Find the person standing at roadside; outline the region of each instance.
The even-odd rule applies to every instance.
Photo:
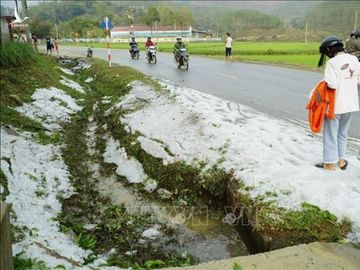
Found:
[[[51,56],[52,54],[52,50],[53,44],[52,46],[51,40],[50,33],[47,33],[45,38],[46,42],[47,54],[48,57],[50,53]]]
[[[58,58],[59,56],[59,43],[57,38],[55,36],[54,41],[54,46],[57,53]]]
[[[225,47],[226,61],[227,62],[233,62],[232,55],[232,46],[233,40],[230,35],[230,33],[226,33]]]
[[[353,55],[345,53],[344,45],[338,37],[334,36],[328,36],[321,44],[319,48],[321,55],[318,66],[322,66],[325,55],[331,59],[326,64],[324,72],[324,78],[328,88],[335,89],[330,91],[335,91],[335,103],[334,107],[335,119],[329,119],[325,118],[323,129],[323,163],[319,163],[314,166],[329,170],[334,170],[338,166],[344,171],[349,163],[345,158],[346,150],[347,146],[348,132],[351,120],[351,116],[353,112],[359,111],[359,106],[358,89],[357,84],[360,84],[360,64],[357,58]]]
[[[32,38],[34,47],[36,50],[37,52],[38,50],[38,38],[37,37],[33,32],[31,36]]]

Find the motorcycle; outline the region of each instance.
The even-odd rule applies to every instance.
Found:
[[[181,48],[179,53],[179,57],[178,62],[177,64],[179,69],[183,67],[187,70],[188,70],[189,66],[189,54],[187,53],[187,49],[185,48]]]
[[[139,50],[137,46],[136,45],[132,45],[134,46],[131,46],[130,53],[132,59],[139,59]]]
[[[156,53],[156,47],[154,46],[149,46],[148,48],[147,55],[148,63],[152,63],[156,64],[157,60]]]
[[[93,55],[93,51],[91,47],[89,49],[88,47],[87,54],[87,58],[92,58]]]

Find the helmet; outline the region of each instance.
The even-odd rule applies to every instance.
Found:
[[[152,39],[150,38],[152,37],[147,37],[148,40]]]
[[[335,36],[330,36],[326,38],[322,41],[322,42],[319,48],[319,52],[323,54],[326,54],[327,50],[327,48],[338,46],[343,47],[344,45],[341,39]]]
[[[352,31],[350,35],[352,37],[356,39],[360,37],[360,31],[356,29]]]
[[[135,37],[132,37],[131,40],[134,41],[135,39]]]
[[[329,57],[330,58],[334,57],[337,52],[344,51],[344,44],[343,44],[341,39],[335,36],[329,36],[323,40],[319,48],[319,52],[321,53],[321,56],[318,63],[318,67],[320,67],[323,63],[323,62],[325,55]]]
[[[178,41],[181,41],[182,39],[183,38],[179,36],[175,39]]]

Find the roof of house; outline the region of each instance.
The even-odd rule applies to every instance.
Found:
[[[120,32],[139,31],[151,31],[151,27],[146,25],[138,24],[135,25],[134,24],[132,29],[130,26],[118,26],[113,28],[112,31],[115,32]],[[175,25],[167,26],[158,25],[157,30],[160,31],[175,31]],[[176,28],[177,31],[181,31],[182,29],[182,27],[178,26]],[[191,27],[189,26],[184,26],[183,29],[185,30],[187,30]],[[153,31],[156,29],[155,24],[152,28],[152,32]]]

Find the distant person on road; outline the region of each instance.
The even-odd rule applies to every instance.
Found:
[[[130,42],[129,43],[130,48],[129,49],[130,54],[131,54],[134,47],[138,47],[138,43],[136,42],[135,37],[132,37]]]
[[[226,62],[233,62],[232,55],[232,46],[233,40],[230,35],[230,33],[226,33],[225,48]]]
[[[33,32],[31,36],[32,38],[34,47],[36,50],[37,52],[38,50],[38,38],[37,37]]]
[[[57,38],[55,36],[54,41],[54,46],[57,53],[58,58],[59,56],[59,43]]]
[[[46,42],[47,54],[48,57],[50,53],[51,56],[52,54],[53,45],[51,41],[50,33],[47,33],[45,38]]]
[[[179,35],[176,39],[176,43],[174,45],[173,51],[175,58],[177,64],[179,62],[180,50],[180,49],[185,48],[186,48],[186,45],[183,41],[182,43],[182,39]]]
[[[345,49],[346,47],[346,52],[354,55],[360,59],[360,30],[355,30],[351,32],[350,37],[346,40],[346,44]]]
[[[156,45],[152,42],[151,37],[148,37],[146,42],[145,45],[146,49],[147,48],[151,46],[155,46]]]
[[[148,37],[146,43],[145,42],[145,47],[147,50],[146,58],[147,57],[149,57],[149,48],[150,46],[154,46],[156,45],[152,42],[151,37]]]
[[[348,135],[352,112],[359,111],[359,106],[358,89],[357,84],[360,84],[360,64],[357,58],[353,55],[346,53],[342,42],[337,36],[328,36],[321,44],[319,48],[321,55],[318,66],[322,66],[325,55],[331,59],[326,64],[324,72],[324,79],[327,84],[328,88],[334,89],[335,93],[335,102],[334,109],[335,117],[333,120],[325,118],[323,129],[323,163],[319,163],[314,166],[330,170],[334,170],[338,166],[343,170],[347,169],[348,162],[345,158]]]

